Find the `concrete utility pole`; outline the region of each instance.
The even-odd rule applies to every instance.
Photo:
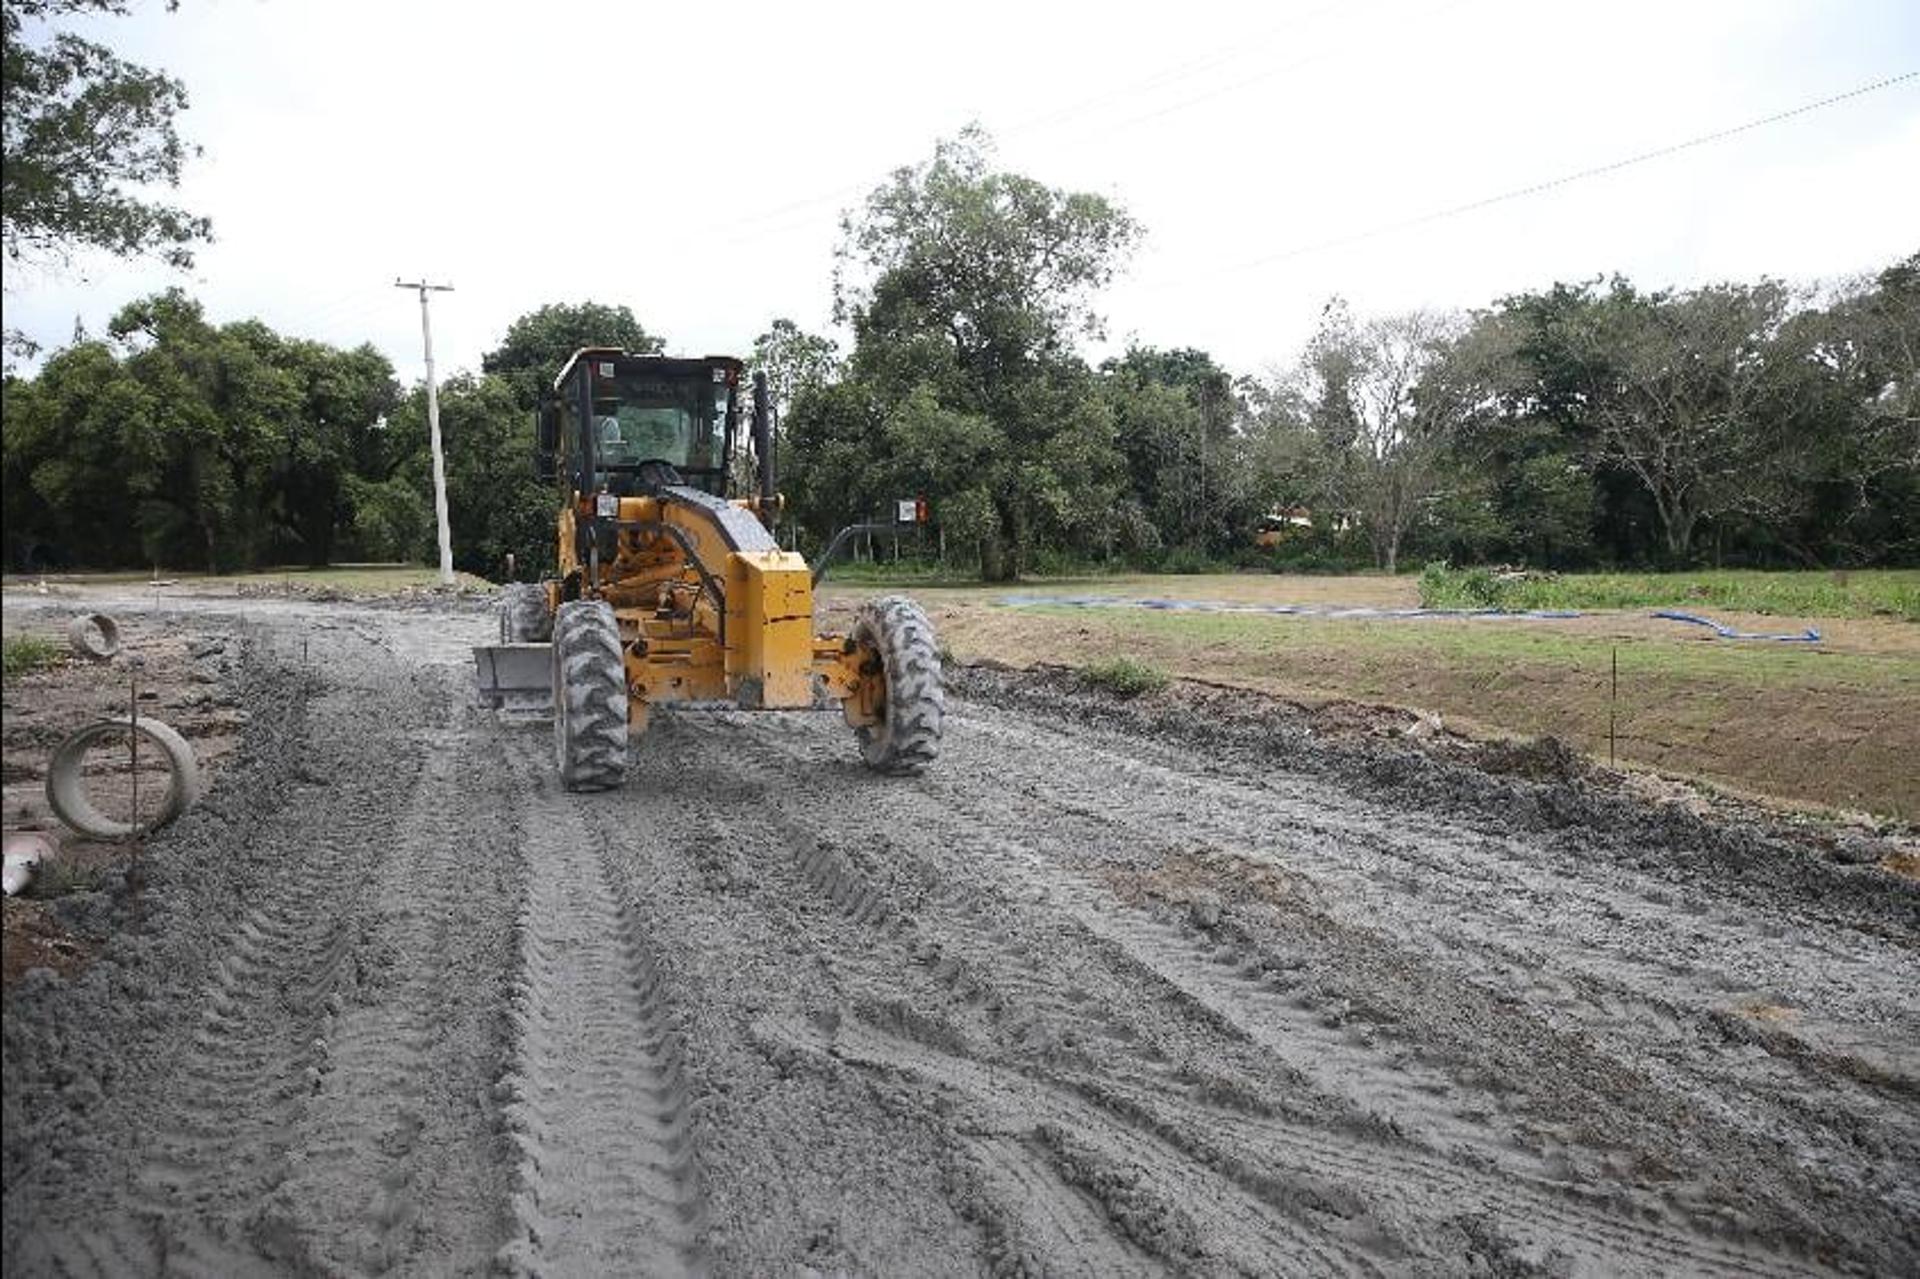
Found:
[[[428,295],[430,291],[453,291],[451,284],[430,284],[425,281],[407,282],[396,279],[394,287],[418,290],[421,309],[430,438],[439,559],[440,584],[450,586],[454,583],[446,489],[444,456],[437,404],[437,389],[433,358]]]

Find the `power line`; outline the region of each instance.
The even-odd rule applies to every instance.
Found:
[[[1094,130],[1072,140],[1072,145],[1080,145],[1137,128],[1142,125],[1239,91],[1346,51],[1351,42],[1309,52],[1300,57],[1245,77],[1216,86],[1187,98],[1146,111]],[[1442,0],[1424,10],[1399,30],[1404,32],[1412,29],[1414,25],[1439,16],[1475,0]]]
[[[1106,90],[1008,127],[1000,136],[1016,137],[1053,128],[1107,102],[1179,81],[1231,61],[1285,33],[1349,6],[1331,2],[1188,62]],[[816,208],[868,190],[871,183],[859,180],[819,194],[804,197],[740,219],[727,228],[737,233],[727,243],[747,243],[767,235],[777,235],[804,227],[808,220],[791,221],[793,214],[807,214]],[[1301,66],[1325,54],[1313,54],[1143,116],[1139,120],[1166,115]],[[1138,121],[1130,120],[1091,136],[1101,136]],[[1439,8],[1450,8],[1467,0],[1453,0]]]
[[[1366,241],[1545,192],[1725,140],[1889,88],[1920,76],[1920,71],[1911,71],[1887,77],[1759,118],[1626,157],[1485,197],[1347,235],[1324,240],[1151,287],[1172,288],[1230,273],[1250,270]]]
[[[1220,47],[1196,59],[1088,97],[1077,102],[1016,124],[1006,131],[1010,137],[1040,129],[1050,128],[1083,113],[1089,108],[1191,77],[1244,56],[1250,49],[1269,43],[1276,37],[1326,16],[1350,8],[1336,0],[1251,36]]]

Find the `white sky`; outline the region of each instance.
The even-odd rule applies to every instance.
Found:
[[[998,136],[1003,164],[1052,184],[1114,195],[1146,226],[1144,245],[1103,302],[1114,340],[1205,348],[1238,373],[1290,360],[1334,292],[1363,312],[1483,304],[1503,293],[1618,270],[1649,286],[1772,274],[1804,279],[1879,268],[1920,248],[1920,79],[1694,150],[1543,194],[1319,252],[1293,251],[1593,167],[1920,68],[1920,5],[1911,0],[1393,0],[1052,4],[973,0],[963,4],[498,4],[386,0],[184,0],[87,25],[125,56],[180,76],[193,100],[181,131],[204,149],[172,199],[214,219],[217,240],[185,277],[157,265],[85,260],[64,277],[9,271],[6,320],[50,346],[66,342],[77,316],[96,334],[126,300],[180,282],[220,321],[257,315],[279,330],[346,345],[372,340],[409,380],[421,372],[417,301],[391,286],[396,275],[452,281],[433,306],[441,373],[474,367],[515,316],[551,300],[625,303],[677,353],[742,353],[776,315],[826,331],[838,210],[974,118]]]

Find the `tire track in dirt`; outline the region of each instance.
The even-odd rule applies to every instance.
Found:
[[[32,1241],[56,1267],[76,1273],[122,1274],[154,1271],[164,1265],[209,1273],[243,1274],[299,1262],[292,1224],[268,1202],[294,1170],[297,1124],[327,1064],[326,1030],[332,1001],[345,980],[372,873],[388,845],[394,810],[421,758],[398,726],[368,741],[357,691],[336,687],[315,698],[306,711],[302,778],[254,842],[267,874],[248,896],[251,904],[229,930],[196,1002],[200,1017],[187,1025],[160,1094],[141,1098],[141,1146],[119,1173],[126,1179],[112,1210],[82,1221],[46,1220]],[[386,752],[386,771],[377,779],[354,778],[355,752],[370,745]]]
[[[755,819],[766,826],[765,841],[784,850],[803,885],[818,893],[852,924],[876,927],[897,950],[836,957],[836,962],[863,967],[876,990],[898,989],[903,970],[923,970],[966,1009],[979,1012],[1024,1052],[1045,1056],[1098,1053],[1110,1070],[1136,1066],[1158,1078],[1165,1070],[1127,1013],[1094,1003],[1018,917],[1018,904],[991,883],[941,874],[916,857],[892,858],[912,828],[890,829],[840,809],[832,800],[758,777],[752,781]],[[845,769],[794,720],[720,713],[686,725],[708,751],[731,758],[746,750],[769,760],[776,769]],[[863,783],[872,780],[862,772],[852,772]]]
[[[1895,1068],[1884,1045],[1860,1058],[1816,1045],[1845,1033],[1824,1032],[1812,1043],[1781,1027],[1756,1025],[1735,1010],[1781,997],[1816,1013],[1830,997],[1858,1025],[1915,1019],[1851,991],[1856,974],[1883,991],[1882,973],[1903,967],[1901,949],[1878,936],[1845,932],[1796,939],[1797,907],[1716,904],[1699,885],[1676,887],[1604,860],[1590,864],[1555,850],[1547,837],[1524,839],[1423,820],[1403,839],[1385,839],[1348,797],[1326,795],[1326,785],[1276,772],[1261,784],[1176,769],[1165,744],[1142,742],[1143,763],[1110,740],[1081,743],[1080,785],[1099,794],[1120,785],[1132,796],[1124,823],[1042,769],[1020,767],[1027,752],[1068,748],[1061,730],[988,711],[989,736],[999,747],[984,762],[1004,778],[1003,805],[1095,843],[1129,839],[1140,823],[1308,879],[1332,924],[1385,933],[1425,964],[1445,966],[1464,986],[1540,1019],[1544,1030],[1586,1037],[1694,1110],[1766,1149],[1778,1146],[1784,1126],[1824,1164],[1871,1182],[1887,1138],[1914,1146],[1915,1075]],[[1920,1188],[1893,1185],[1874,1192],[1894,1203],[1920,1207]],[[1566,1131],[1535,1131],[1556,1162],[1565,1155]],[[1391,1040],[1393,1026],[1361,1025],[1357,1033]],[[1319,1006],[1344,1019],[1340,997],[1326,997]],[[1496,1114],[1525,1099],[1495,1096]]]
[[[1020,770],[1017,796],[1044,803],[1070,818],[1098,821],[1107,816],[1085,802],[1088,791],[1125,790],[1151,820],[1178,816],[1180,827],[1222,847],[1268,858],[1281,854],[1358,917],[1374,917],[1412,891],[1460,909],[1431,912],[1422,928],[1443,929],[1454,916],[1479,926],[1440,934],[1462,946],[1522,938],[1599,977],[1621,975],[1696,993],[1702,1000],[1765,988],[1776,975],[1817,976],[1819,1004],[1852,1013],[1903,1012],[1860,1006],[1838,973],[1881,968],[1910,956],[1913,948],[1857,929],[1855,920],[1836,916],[1834,933],[1802,935],[1805,912],[1821,903],[1751,894],[1737,881],[1715,883],[1710,893],[1581,849],[1566,849],[1553,833],[1520,828],[1497,832],[1426,813],[1404,813],[1401,830],[1381,821],[1381,807],[1318,778],[1294,776],[1275,766],[1253,779],[1227,767],[1196,771],[1193,753],[1171,744],[1056,726],[998,708],[973,706],[969,724],[1006,748],[988,760],[1070,753],[1077,762],[1070,786],[1048,769]]]
[[[858,927],[797,879],[764,817],[765,799],[746,763],[689,740],[708,715],[661,713],[641,743],[623,793],[580,808],[614,894],[656,965],[670,1017],[685,1051],[684,1073],[707,1220],[705,1255],[716,1273],[974,1274],[986,1258],[1023,1256],[1032,1242],[997,1233],[991,1191],[934,1102],[902,1086],[876,1086],[857,1072],[802,1056],[762,1031],[763,1023],[839,1017],[846,1009],[888,999],[898,981],[876,988],[864,966],[837,960],[871,950]]]
[[[1553,1245],[1578,1253],[1596,1238],[1605,1240],[1605,1255],[1641,1256],[1653,1267],[1719,1265],[1746,1273],[1797,1273],[1805,1263],[1738,1242],[1757,1229],[1781,1230],[1781,1221],[1745,1216],[1685,1186],[1647,1187],[1609,1135],[1587,1150],[1577,1126],[1540,1120],[1527,1090],[1486,1062],[1462,1065],[1444,1045],[1406,1039],[1417,1030],[1399,1027],[1393,1017],[1296,975],[1329,961],[1349,962],[1341,951],[1293,953],[1288,938],[1257,944],[1194,925],[1184,912],[1172,920],[1137,910],[1117,910],[1110,890],[1084,877],[1086,863],[1070,855],[1057,875],[1034,890],[1067,906],[1084,922],[1316,1083],[1322,1092],[1350,1097],[1365,1111],[1437,1152],[1465,1158],[1499,1173],[1483,1187],[1497,1201],[1510,1185],[1553,1186],[1590,1201],[1615,1200],[1627,1210],[1560,1222],[1573,1233]],[[997,813],[1019,831],[1052,825],[1064,835],[1083,825],[1082,847],[1128,840],[1137,829],[1101,814],[1098,821],[1060,820],[1057,809],[998,785],[991,766],[966,780],[986,793],[969,797],[961,785],[945,793],[949,810],[986,823]],[[1521,979],[1490,994],[1516,1018],[1526,1014],[1513,990],[1527,987]],[[1651,1084],[1636,1065],[1615,1085],[1628,1091]],[[1603,1057],[1581,1069],[1622,1072]],[[1252,830],[1269,829],[1257,814],[1242,813]],[[1720,1110],[1692,1115],[1697,1125]],[[1535,1206],[1526,1215],[1554,1217]]]
[[[886,1073],[910,1076],[964,1102],[968,1136],[1004,1156],[1008,1142],[1034,1142],[1047,1152],[1039,1185],[1067,1185],[1088,1194],[1106,1215],[1108,1231],[1156,1254],[1168,1267],[1232,1273],[1379,1274],[1379,1265],[1330,1231],[1314,1231],[1279,1214],[1264,1202],[1162,1140],[1053,1084],[1014,1068],[978,1061],[915,1039],[900,1037],[861,1019],[848,1018],[831,1032],[798,1025],[782,1028],[794,1048]],[[1084,1215],[1061,1212],[1058,1193],[1026,1209],[1021,1221],[1071,1242],[1082,1238]]]
[[[1018,789],[967,761],[927,781],[929,795],[875,788],[856,805],[832,804],[817,820],[834,838],[854,846],[898,830],[915,832],[914,853],[937,848],[972,900],[998,890],[1049,916],[1067,918],[1105,942],[1146,979],[1169,984],[1219,1023],[1273,1053],[1327,1096],[1356,1098],[1360,1115],[1380,1114],[1395,1132],[1420,1139],[1381,1147],[1335,1134],[1295,1148],[1286,1177],[1315,1179],[1317,1160],[1349,1168],[1356,1179],[1346,1190],[1354,1203],[1380,1202],[1386,1184],[1440,1218],[1457,1216],[1470,1206],[1499,1211],[1509,1230],[1540,1236],[1541,1246],[1601,1261],[1630,1258],[1655,1272],[1679,1268],[1738,1274],[1804,1273],[1804,1266],[1760,1250],[1721,1242],[1676,1223],[1639,1220],[1651,1205],[1622,1209],[1613,1195],[1570,1184],[1557,1158],[1533,1158],[1486,1122],[1481,1108],[1495,1095],[1471,1089],[1405,1051],[1377,1046],[1374,1034],[1310,1002],[1305,1005],[1267,988],[1265,970],[1244,971],[1245,959],[1229,947],[1224,952],[1202,934],[1120,908],[1106,887],[1083,878],[1072,857],[1032,843],[1028,833],[1049,824],[1010,800]],[[807,772],[825,767],[830,748],[781,728],[758,733],[759,721],[734,717],[740,748],[784,757],[795,786]],[[1462,1198],[1444,1205],[1429,1191],[1435,1172],[1459,1164],[1482,1171],[1447,1179]],[[837,868],[827,881],[840,901],[858,904],[875,895]],[[1233,1141],[1231,1158],[1247,1157],[1246,1141],[1230,1137],[1236,1118],[1216,1114],[1214,1127]],[[810,803],[788,801],[786,814],[815,813]],[[980,880],[986,870],[1000,871],[997,890]],[[1296,1203],[1300,1196],[1283,1192],[1276,1197]]]
[[[1174,1273],[1169,1263],[1117,1233],[1111,1217],[1097,1202],[1063,1180],[1039,1142],[1012,1136],[997,1138],[975,1131],[966,1140],[978,1194],[993,1205],[987,1248],[996,1273],[1077,1274],[1104,1279],[1108,1276],[1154,1276]]]
[[[1254,1205],[1245,1192],[1213,1168],[1138,1130],[1132,1120],[1076,1099],[1071,1110],[1005,1111],[989,1089],[963,1089],[958,1080],[1019,1078],[1027,1067],[1020,1061],[978,1056],[955,1026],[970,1013],[983,1013],[1001,1041],[1014,1040],[1017,1056],[1038,1057],[1043,1077],[1097,1057],[1105,1070],[1153,1087],[1178,1086],[1170,1069],[1137,1043],[1114,1011],[1084,995],[1077,999],[1006,931],[1012,921],[991,918],[994,888],[977,880],[953,881],[906,909],[833,843],[880,846],[859,820],[825,818],[777,778],[768,777],[765,801],[749,805],[772,836],[753,841],[785,847],[791,867],[849,923],[868,925],[875,935],[828,957],[870,995],[841,1025],[898,1044],[916,1062],[933,1054],[956,1063],[950,1072],[909,1069],[903,1059],[850,1057],[861,1064],[901,1069],[940,1091],[967,1090],[973,1106],[992,1112],[993,1119],[971,1118],[956,1135],[997,1191],[995,1224],[1054,1265],[1101,1246],[1105,1261],[1090,1272],[1136,1270],[1142,1248],[1161,1254],[1157,1264],[1190,1269],[1206,1248],[1232,1254],[1242,1270],[1360,1274],[1376,1271],[1369,1238],[1356,1245],[1323,1220],[1295,1221],[1281,1204]],[[707,750],[737,761],[746,752],[791,768],[795,756],[760,739],[761,720],[721,715],[687,730]],[[952,999],[940,1008],[916,1002],[928,979]],[[1232,1220],[1204,1212],[1192,1221],[1193,1204],[1233,1204]],[[1105,1217],[1104,1234],[1088,1233],[1088,1197]],[[1142,1222],[1182,1221],[1174,1239]]]
[[[516,1230],[498,1260],[517,1274],[699,1273],[704,1269],[702,1180],[691,1141],[679,1041],[666,1024],[656,966],[610,889],[599,840],[589,828],[587,805],[620,802],[617,791],[605,799],[561,793],[550,762],[523,737],[507,739],[507,765],[524,800],[522,828],[528,892],[517,930],[522,969],[511,999],[515,1044],[509,1072],[500,1084],[511,1141],[519,1153],[511,1208]]]
[[[354,960],[358,981],[329,1019],[327,1064],[299,1129],[300,1165],[276,1197],[278,1210],[298,1225],[307,1256],[324,1268],[383,1273],[426,1256],[437,1269],[482,1272],[505,1236],[505,1173],[498,1112],[489,1095],[504,1049],[498,1011],[506,999],[514,903],[522,888],[512,842],[517,820],[511,787],[474,788],[468,768],[482,741],[459,725],[462,713],[450,699],[445,724],[420,736],[426,757],[388,854],[375,874]]]
[[[327,1065],[326,1026],[352,949],[355,923],[366,900],[371,871],[389,842],[392,796],[310,783],[309,807],[276,832],[287,873],[261,895],[261,903],[242,921],[204,994],[205,1010],[173,1092],[177,1107],[155,1123],[154,1145],[137,1177],[136,1211],[162,1222],[168,1257],[212,1246],[212,1238],[238,1246],[232,1216],[242,1214],[247,1246],[271,1256],[284,1250],[284,1223],[257,1214],[258,1196],[287,1180],[295,1125]],[[196,1243],[181,1225],[202,1213],[229,1220],[208,1222],[210,1239]],[[395,792],[403,785],[419,757],[403,755]],[[215,1248],[211,1269],[234,1263]]]

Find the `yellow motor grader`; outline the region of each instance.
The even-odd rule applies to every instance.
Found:
[[[557,573],[541,583],[509,583],[500,601],[500,643],[474,649],[482,698],[495,706],[551,706],[558,771],[568,791],[604,790],[623,782],[630,736],[644,732],[652,705],[676,702],[720,702],[751,710],[840,706],[868,766],[885,773],[917,774],[934,761],[944,715],[941,670],[933,629],[920,607],[903,596],[866,603],[845,636],[814,632],[813,586],[849,530],[831,544],[814,570],[796,553],[780,549],[769,530],[779,510],[765,380],[752,379],[750,421],[757,482],[746,496],[733,496],[736,435],[742,418],[743,364],[730,357],[675,359],[587,347],[566,362],[538,409],[536,467],[558,492]]]

